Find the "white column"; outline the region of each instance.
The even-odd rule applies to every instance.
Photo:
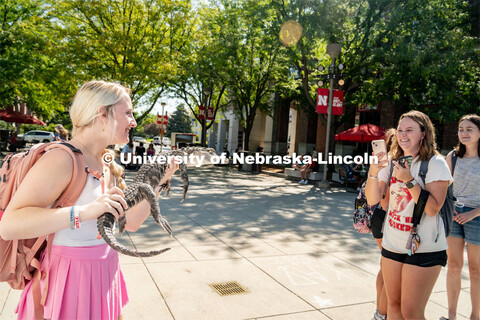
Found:
[[[288,137],[290,138],[289,145],[289,155],[291,155],[295,152],[297,151],[295,147],[296,141],[297,118],[297,110],[290,108],[290,117],[288,130],[287,143],[288,141]]]
[[[208,136],[207,144],[209,148],[215,148],[216,137],[218,124],[216,123],[214,123],[210,128]]]
[[[239,142],[238,140],[239,122],[236,118],[232,116],[229,120],[228,137],[228,151],[232,154],[237,149]]]
[[[225,143],[227,139],[226,135],[227,135],[228,120],[222,119],[221,121],[220,119],[218,126],[217,139],[216,150],[217,154],[221,154],[224,150]]]
[[[271,116],[267,115],[265,119],[265,124],[264,145],[264,152],[268,154],[272,154],[273,150],[273,132],[274,120]]]

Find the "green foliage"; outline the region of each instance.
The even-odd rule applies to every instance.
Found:
[[[383,100],[392,100],[405,111],[415,109],[423,111],[439,122],[448,122],[457,120],[461,114],[479,111],[480,96],[479,39],[469,36],[469,8],[465,2],[450,0],[392,1],[379,0],[371,0],[365,2],[345,36],[346,51],[344,56],[352,76],[348,83],[352,94],[349,98],[354,103],[376,103]]]
[[[202,128],[202,145],[206,145],[205,132],[214,124],[217,113],[228,104],[227,98],[225,94],[226,86],[222,78],[225,68],[226,61],[220,56],[223,49],[218,43],[216,38],[216,34],[221,27],[217,23],[216,19],[222,11],[217,7],[211,7],[203,6],[198,8],[195,27],[195,32],[192,33],[192,40],[189,44],[188,49],[189,54],[182,57],[180,63],[183,67],[176,77],[173,87],[176,96],[182,99],[192,115]],[[213,107],[213,120],[200,119],[199,114],[199,106]]]
[[[0,107],[5,107],[20,103],[25,102],[30,110],[41,116],[49,117],[58,110],[62,110],[62,102],[57,92],[55,79],[50,75],[56,60],[49,55],[50,37],[49,30],[50,22],[43,12],[44,6],[43,2],[39,0],[3,0],[0,9],[1,18],[0,24]]]
[[[47,126],[43,126],[31,124],[22,124],[20,133],[25,133],[32,130],[37,130],[54,132],[55,123],[52,123]]]
[[[152,126],[156,126],[156,124],[157,116],[153,114],[149,113],[146,117],[144,117],[142,122],[141,123],[137,123],[137,127],[134,130],[134,134],[132,135],[145,137],[158,135],[159,131],[159,127],[157,128],[152,128]],[[137,116],[137,114],[134,115]]]
[[[287,77],[288,71],[284,54],[285,49],[280,45],[278,38],[280,28],[275,24],[276,12],[270,6],[270,1],[254,1],[245,0],[241,1],[221,1],[222,12],[216,16],[215,22],[218,27],[214,29],[213,35],[220,50],[217,56],[224,61],[221,75],[223,82],[227,87],[228,97],[232,100],[233,110],[245,130],[245,149],[249,149],[249,137],[258,110],[268,114],[273,106],[271,99],[274,92],[278,89],[277,84]]]
[[[159,98],[170,90],[183,99],[187,108],[206,131],[215,121],[201,121],[198,117],[198,105],[213,106],[215,114],[230,105],[245,128],[247,140],[258,109],[270,114],[272,105],[269,99],[273,93],[299,101],[304,109],[311,111],[315,108],[319,64],[328,65],[331,61],[325,51],[327,43],[336,42],[343,44],[340,59],[347,67],[348,77],[344,86],[346,115],[339,120],[347,120],[357,104],[373,104],[390,99],[403,111],[418,109],[426,112],[439,123],[455,120],[462,114],[480,111],[480,36],[478,28],[478,1],[434,0],[214,0],[195,4],[193,9],[190,0],[3,0],[0,11],[0,108],[23,102],[39,116],[53,124],[60,123],[71,130],[67,111],[75,92],[83,82],[93,79],[116,80],[131,88],[134,106],[147,106],[137,117],[139,124],[136,134],[147,135],[147,126],[156,131],[154,121],[149,115]],[[302,35],[298,42],[287,47],[280,45],[279,34],[282,27],[289,20],[297,21],[302,27]],[[290,69],[296,69],[300,79],[289,77]]]
[[[119,82],[130,88],[134,106],[149,106],[136,120],[140,122],[148,115],[179,69],[178,61],[190,39],[192,30],[190,0],[171,1],[167,0],[127,0],[123,1],[101,0],[90,1],[76,0],[61,0],[51,2],[51,15],[55,17],[55,29],[57,53],[69,71],[74,73],[79,83],[92,79],[101,79]]]
[[[192,119],[183,105],[179,105],[174,113],[170,115],[167,126],[166,130],[166,137],[170,137],[172,132],[192,133]]]

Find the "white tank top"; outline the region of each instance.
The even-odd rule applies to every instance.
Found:
[[[57,245],[75,247],[100,245],[106,242],[101,238],[97,239],[98,232],[97,227],[97,221],[95,218],[94,220],[82,221],[80,229],[73,229],[67,228],[56,232],[54,238],[53,244]],[[101,183],[91,175],[88,175],[86,184],[79,198],[75,204],[77,206],[88,204],[102,195],[102,190]]]

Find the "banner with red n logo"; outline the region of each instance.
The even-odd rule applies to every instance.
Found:
[[[209,120],[213,120],[214,118],[214,110],[213,106],[209,106],[207,109],[207,114],[206,119]],[[203,119],[205,118],[205,106],[200,106],[198,107],[199,109],[198,118],[202,120]]]
[[[321,113],[328,114],[328,105],[329,89],[323,88],[318,88],[317,95],[317,113]],[[343,99],[344,93],[340,90],[333,90],[333,94],[332,113],[334,115],[343,115]]]
[[[168,115],[158,115],[157,113],[157,124],[161,124],[166,125],[168,124]]]

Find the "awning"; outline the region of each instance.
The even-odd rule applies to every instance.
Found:
[[[385,129],[375,125],[371,124],[363,124],[347,130],[335,135],[335,141],[340,141],[363,142],[369,142],[374,140],[383,139],[385,133]]]
[[[0,110],[0,120],[7,121],[5,122],[23,123],[28,124],[45,125],[45,123],[38,119],[29,115],[10,110]]]

